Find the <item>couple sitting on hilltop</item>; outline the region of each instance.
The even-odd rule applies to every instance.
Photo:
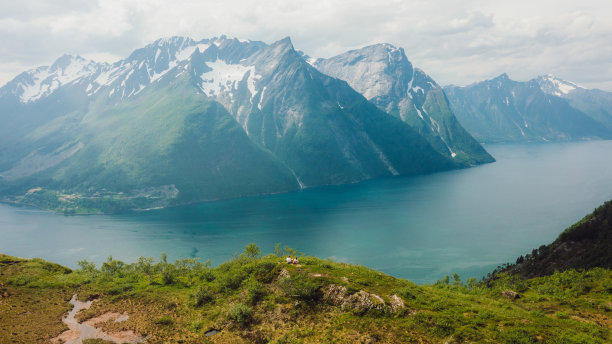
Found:
[[[286,259],[286,262],[289,264],[299,264],[299,262],[297,258],[291,258],[289,255]]]

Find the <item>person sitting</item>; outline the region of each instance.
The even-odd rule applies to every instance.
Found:
[[[293,264],[299,264],[299,262],[297,258],[294,258],[292,261]]]
[[[286,258],[286,262],[289,264],[292,264],[293,263],[293,259],[289,256]]]

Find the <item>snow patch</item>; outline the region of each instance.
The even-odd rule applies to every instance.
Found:
[[[259,101],[257,106],[259,110],[262,110],[262,100],[263,102],[265,92],[267,88],[267,86],[264,86],[264,87],[261,93]]]
[[[246,66],[238,64],[229,64],[222,60],[218,60],[214,62],[209,62],[205,63],[213,70],[204,73],[200,76],[201,82],[200,88],[208,96],[218,95],[223,92],[228,92],[231,98],[233,96],[232,91],[237,89],[237,84],[244,79],[245,75],[249,73],[247,85],[251,94],[251,100],[256,91],[254,82],[262,76],[255,74],[255,66]]]

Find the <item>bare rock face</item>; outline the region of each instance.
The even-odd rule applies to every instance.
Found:
[[[285,269],[283,267],[279,273],[278,279],[281,280],[287,278],[291,277],[290,276],[289,272]]]
[[[351,295],[347,295],[347,287],[340,285],[331,284],[322,288],[323,301],[334,306],[339,306],[344,310],[351,311],[360,314],[362,314],[370,310],[375,310],[392,313],[397,313],[406,308],[405,304],[402,298],[395,294],[390,297],[390,302],[388,303],[380,296],[376,294],[367,292],[363,290]]]
[[[357,313],[364,313],[370,310],[377,310],[384,311],[386,307],[383,299],[379,296],[375,294],[371,294],[362,290],[346,298],[345,298],[341,306],[343,310],[349,310],[353,311]]]
[[[391,313],[396,313],[404,309],[405,307],[404,300],[403,302],[402,298],[395,294],[390,297],[390,304],[389,306]]]
[[[347,289],[345,286],[331,284],[323,288],[323,300],[328,303],[333,305],[338,306],[342,305],[346,295]]]
[[[516,292],[508,289],[502,291],[502,296],[508,299],[513,300],[517,299],[521,296]]]

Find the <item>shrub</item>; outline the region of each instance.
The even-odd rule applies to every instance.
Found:
[[[155,324],[160,325],[171,325],[173,322],[172,318],[171,318],[168,316],[164,316],[155,320]]]
[[[411,288],[407,287],[403,287],[405,288],[400,288],[395,290],[395,294],[396,294],[405,299],[405,300],[416,299],[416,297],[413,292]]]
[[[100,270],[104,273],[108,275],[115,276],[123,276],[125,273],[126,265],[123,261],[115,260],[110,256],[109,256],[106,262],[103,263]]]
[[[523,329],[509,329],[509,330],[502,332],[502,336],[504,343],[509,344],[524,344],[539,343],[535,335]]]
[[[239,303],[234,305],[231,309],[229,313],[229,319],[234,321],[239,324],[244,326],[248,324],[252,321],[253,317],[252,310],[247,306],[243,304]]]
[[[266,294],[266,290],[263,285],[263,284],[257,281],[252,281],[247,287],[247,289],[246,300],[249,305],[256,305]]]
[[[31,275],[19,274],[12,278],[8,279],[7,283],[16,286],[23,286],[27,285],[32,282],[36,281],[38,278],[35,276]]]
[[[193,295],[194,299],[194,306],[196,307],[200,307],[209,302],[213,300],[213,297],[209,291],[204,287],[200,286]]]
[[[189,325],[189,329],[194,332],[199,332],[203,327],[203,322],[200,320],[196,320]]]
[[[276,263],[268,261],[259,262],[254,268],[253,272],[255,279],[263,283],[271,283],[278,274],[279,267]]]
[[[306,276],[301,274],[296,274],[284,279],[279,282],[279,285],[284,292],[290,297],[305,301],[309,301],[316,300],[319,295],[319,285],[310,279]]]
[[[220,276],[217,280],[221,289],[226,292],[233,290],[237,290],[240,286],[243,280],[247,278],[247,274],[241,269],[235,269],[231,269],[226,272]]]

